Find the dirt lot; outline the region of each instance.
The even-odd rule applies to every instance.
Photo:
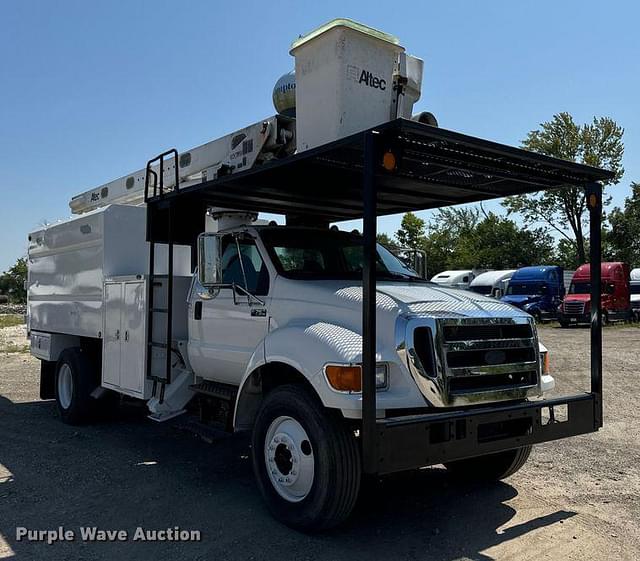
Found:
[[[322,536],[304,536],[278,524],[266,512],[253,481],[246,442],[236,437],[222,437],[209,444],[175,426],[153,424],[135,411],[125,409],[111,422],[80,428],[66,426],[56,419],[53,402],[38,401],[38,363],[21,351],[21,339],[12,332],[5,337],[14,352],[0,352],[0,559],[32,560],[165,559],[257,559],[442,560],[475,559],[640,560],[640,436],[639,381],[640,329],[634,327],[608,328],[605,333],[605,428],[596,434],[538,446],[526,466],[506,482],[485,486],[455,486],[441,468],[431,468],[369,486],[348,525]],[[52,545],[16,542],[16,526],[51,530],[61,526],[78,532],[81,525],[132,531],[138,526],[153,529],[179,528],[202,531],[201,542],[56,543]],[[588,387],[588,329],[541,328],[541,340],[551,351],[558,393],[571,393]]]

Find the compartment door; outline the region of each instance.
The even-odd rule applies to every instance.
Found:
[[[102,367],[102,381],[104,386],[115,386],[116,388],[120,386],[121,348],[122,327],[121,324],[122,297],[123,285],[119,282],[114,283],[106,283],[104,286],[104,298],[105,314],[103,340]]]
[[[140,280],[123,283],[124,289],[122,315],[121,366],[120,385],[124,393],[141,397],[144,392],[146,355],[146,281]]]

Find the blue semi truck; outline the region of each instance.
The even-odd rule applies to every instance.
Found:
[[[538,321],[550,321],[557,318],[558,308],[565,295],[564,271],[561,266],[536,266],[524,267],[517,270],[510,279],[506,294],[501,300],[515,306],[532,315]]]

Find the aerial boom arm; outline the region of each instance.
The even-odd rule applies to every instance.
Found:
[[[278,115],[269,118],[180,154],[178,161],[167,161],[163,167],[163,184],[165,189],[170,190],[175,186],[175,165],[179,166],[179,180],[182,187],[191,182],[199,183],[239,171],[243,171],[273,158],[291,154],[295,148],[294,138],[295,120]],[[145,177],[145,168],[72,197],[69,206],[74,214],[81,214],[112,203],[138,205],[144,203]],[[155,173],[159,173],[159,165],[150,167]]]

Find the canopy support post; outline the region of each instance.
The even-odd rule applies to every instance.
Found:
[[[376,150],[376,142],[378,135],[375,131],[369,131],[365,133],[364,152],[363,189],[363,289],[362,312],[362,430],[363,468],[366,473],[376,473],[378,457],[377,448],[378,442],[376,428],[376,241],[377,219],[375,178]]]
[[[602,291],[601,280],[601,230],[602,208],[602,185],[597,182],[586,184],[586,195],[590,218],[590,245],[591,309],[591,392],[595,398],[595,413],[594,417],[596,430],[603,426],[602,377],[602,321],[601,298]]]

